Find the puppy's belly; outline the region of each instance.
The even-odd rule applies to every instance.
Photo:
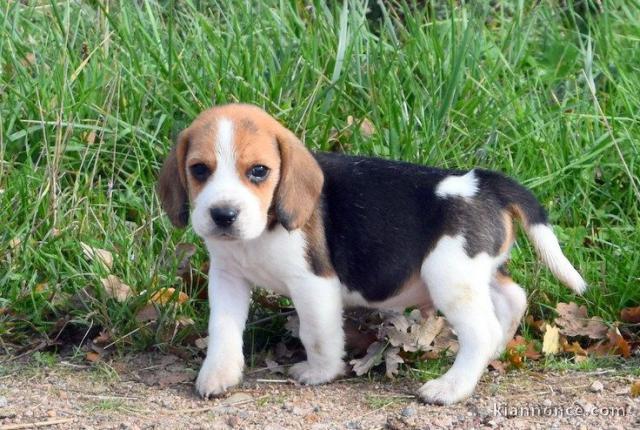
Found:
[[[414,279],[404,285],[397,294],[383,301],[373,302],[367,301],[358,291],[349,290],[346,286],[342,285],[342,292],[343,302],[346,307],[361,306],[377,309],[381,309],[402,311],[408,307],[417,307],[425,315],[433,310],[433,304],[428,292],[426,285],[419,279]]]

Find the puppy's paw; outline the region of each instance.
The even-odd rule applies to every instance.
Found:
[[[312,385],[320,384],[331,381],[344,373],[344,363],[341,361],[332,365],[322,366],[311,366],[308,361],[303,361],[292,366],[289,370],[289,375],[298,381],[303,384]]]
[[[242,372],[244,365],[242,362],[233,364],[226,363],[222,364],[212,363],[207,360],[205,360],[197,378],[195,386],[197,393],[205,399],[223,394],[227,389],[240,383],[242,379]]]
[[[442,405],[449,405],[460,401],[468,397],[472,394],[475,385],[469,385],[445,376],[432,380],[431,380],[426,383],[418,390],[418,394],[421,400],[426,403]]]

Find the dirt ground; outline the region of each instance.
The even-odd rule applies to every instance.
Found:
[[[607,369],[585,372],[516,371],[501,375],[494,372],[485,374],[474,396],[461,404],[445,407],[420,404],[412,394],[420,383],[415,379],[403,378],[394,381],[362,378],[349,378],[323,386],[298,386],[282,375],[260,370],[248,370],[244,383],[225,398],[206,401],[196,397],[192,388],[198,364],[190,364],[173,355],[145,354],[91,366],[62,361],[52,366],[37,366],[25,363],[6,362],[0,374],[0,430],[25,428],[70,429],[338,429],[541,428],[581,428],[626,429],[640,427],[640,397],[633,398],[630,393],[631,383],[638,379],[632,372]]]

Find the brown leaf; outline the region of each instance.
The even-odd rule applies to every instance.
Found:
[[[445,323],[445,325],[439,334],[435,338],[431,349],[434,353],[439,354],[443,352],[446,352],[450,354],[454,354],[459,350],[459,345],[457,337],[449,325]]]
[[[392,378],[398,373],[398,369],[399,365],[404,363],[403,358],[399,355],[400,349],[398,348],[390,348],[385,351],[384,358],[386,369],[386,377]]]
[[[122,282],[117,276],[113,275],[108,275],[107,278],[101,279],[102,284],[105,291],[108,297],[112,298],[119,302],[124,302],[128,298],[133,296],[132,290],[130,286]]]
[[[625,358],[629,358],[631,355],[630,346],[626,340],[622,336],[617,328],[613,327],[608,331],[606,340],[603,340],[588,348],[588,352],[598,356],[613,355],[619,355]]]
[[[289,359],[294,355],[295,351],[289,350],[284,342],[280,341],[275,347],[275,357],[278,359]]]
[[[585,306],[580,306],[572,302],[568,304],[559,302],[556,308],[558,315],[554,322],[560,327],[560,332],[565,335],[570,337],[581,336],[586,336],[595,340],[604,339],[607,335],[609,328],[599,317],[587,318],[587,310]]]
[[[639,380],[637,381],[636,381],[631,384],[630,391],[631,397],[635,397],[633,398],[640,396],[640,380]]]
[[[189,298],[187,294],[181,291],[175,296],[176,292],[175,288],[170,287],[168,288],[163,288],[157,291],[151,296],[150,301],[157,304],[166,304],[175,300],[178,304],[182,304],[186,302]]]
[[[563,335],[560,340],[561,347],[563,352],[573,353],[576,356],[581,356],[586,357],[588,354],[577,341],[569,343]]]
[[[506,372],[506,368],[505,363],[499,360],[493,360],[489,362],[489,367],[493,368],[495,370],[500,374],[505,374]]]
[[[88,351],[85,356],[86,360],[92,363],[94,363],[100,360],[100,354],[94,351]]]
[[[96,261],[102,264],[108,271],[112,269],[113,265],[113,258],[112,253],[103,249],[93,247],[80,241],[80,244],[84,254],[89,260]]]
[[[363,137],[369,138],[375,133],[376,129],[372,122],[368,118],[364,117],[361,122],[359,129]],[[353,116],[349,115],[347,118],[347,125],[352,126],[355,121]]]
[[[267,358],[266,357],[265,362],[265,363],[269,372],[272,374],[284,374],[284,370],[283,365],[282,365],[278,363],[274,360]]]
[[[445,321],[443,317],[432,316],[432,317],[423,320],[420,324],[416,324],[412,326],[411,332],[415,337],[418,349],[423,350],[430,349],[431,344],[439,333],[441,332],[445,324]]]
[[[112,338],[111,333],[105,330],[104,330],[100,332],[98,336],[93,339],[93,343],[96,344],[101,345],[105,345],[111,342]]]
[[[548,324],[547,323],[543,339],[542,353],[546,355],[552,355],[556,354],[560,351],[559,332],[558,327]]]
[[[381,363],[383,354],[383,351],[385,347],[384,343],[380,342],[375,342],[370,345],[365,356],[359,359],[354,359],[349,362],[353,367],[353,371],[359,376],[366,374],[371,368]]]
[[[146,322],[150,321],[157,320],[158,316],[159,316],[158,312],[156,308],[153,304],[149,302],[137,312],[135,317],[136,321],[141,322]]]
[[[541,354],[536,350],[533,342],[527,340],[521,336],[517,336],[507,344],[506,353],[508,360],[513,366],[518,368],[522,367],[526,359],[536,360],[540,358]]]
[[[285,329],[290,332],[290,334],[294,337],[300,338],[299,337],[299,330],[300,324],[299,319],[296,315],[292,315],[287,317],[287,321],[284,326]]]
[[[621,321],[628,323],[636,324],[640,323],[640,306],[635,307],[630,307],[622,309],[620,315]]]
[[[205,338],[199,338],[194,341],[196,347],[202,350],[206,350],[208,345],[208,337],[203,337]]]
[[[185,327],[190,326],[195,324],[195,322],[192,318],[184,316],[178,316],[175,321],[177,326]]]
[[[525,317],[525,322],[529,325],[533,327],[542,333],[544,330],[546,323],[544,320],[537,320],[531,315],[527,315],[526,319]]]

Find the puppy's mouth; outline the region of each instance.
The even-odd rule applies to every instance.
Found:
[[[241,239],[241,233],[234,229],[214,229],[209,236],[214,239],[218,240],[227,241],[233,241]]]

